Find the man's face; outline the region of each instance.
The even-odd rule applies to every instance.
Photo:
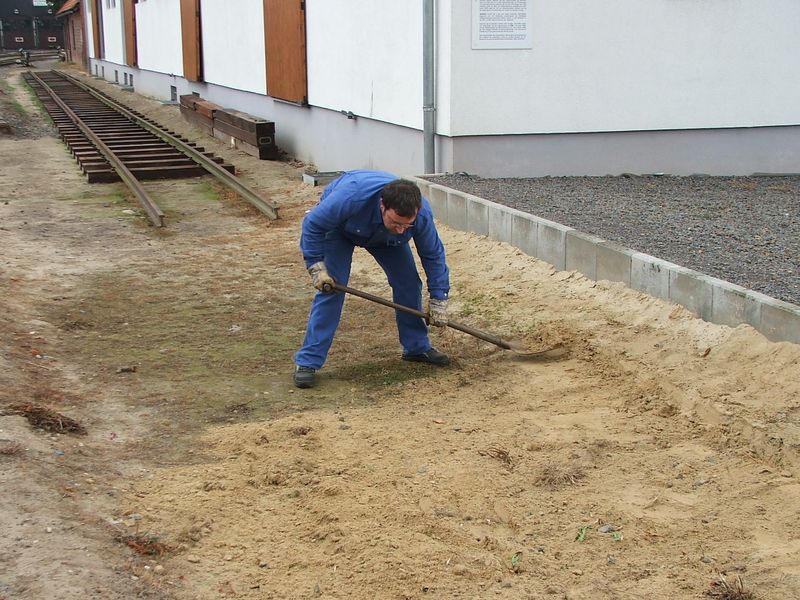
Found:
[[[381,209],[384,225],[387,230],[395,234],[401,234],[410,228],[414,227],[416,217],[416,213],[410,217],[399,216],[394,209],[386,209],[381,200]]]

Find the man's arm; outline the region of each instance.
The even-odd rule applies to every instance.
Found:
[[[450,286],[449,277],[449,271],[446,261],[445,250],[435,226],[433,215],[427,200],[423,199],[423,208],[418,216],[413,239],[424,270],[426,275],[428,290],[430,297],[437,300],[444,300],[448,298]]]
[[[343,182],[329,190],[325,190],[319,202],[304,218],[301,230],[300,246],[307,268],[324,260],[324,239],[326,234],[345,222],[355,209],[354,203],[351,201],[354,190],[352,184],[348,182]]]

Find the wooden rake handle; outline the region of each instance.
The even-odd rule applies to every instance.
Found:
[[[407,306],[396,303],[366,292],[346,286],[335,283],[333,285],[325,284],[322,291],[327,294],[335,291],[346,293],[413,315],[423,319],[429,323],[430,319],[429,314]],[[489,333],[452,321],[448,321],[447,326],[495,345],[504,349],[511,350],[515,349],[511,343]]]

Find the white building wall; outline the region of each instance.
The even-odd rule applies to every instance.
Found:
[[[94,49],[93,13],[94,9],[93,4],[91,0],[82,0],[82,14],[85,16],[84,21],[85,35],[84,37],[89,58],[97,58]]]
[[[141,68],[179,76],[183,76],[183,63],[182,46],[180,4],[177,0],[168,1],[146,1],[135,4],[136,16],[138,66]]]
[[[202,0],[201,7],[204,81],[210,83],[266,95],[266,69],[263,0]]]
[[[439,123],[443,134],[468,135],[744,127],[800,123],[800,77],[794,76],[800,45],[800,3],[795,0],[704,0],[700,2],[665,0],[570,0],[533,0],[532,50],[471,50],[471,2],[452,2],[452,57],[450,123]]]
[[[380,0],[308,0],[306,4],[308,100],[311,105],[339,111],[352,111],[355,115],[415,128],[422,129],[422,3],[414,1]]]
[[[743,0],[648,0],[646,13],[635,0],[608,0],[598,9],[588,0],[529,0],[533,10],[532,50],[471,50],[471,1],[437,0],[437,171],[465,171],[487,177],[643,173],[734,175],[797,172],[800,164],[800,96],[793,61],[800,49],[790,30],[800,19],[800,1],[772,0],[756,3]],[[206,82],[188,82],[163,65],[121,70],[135,76],[135,91],[167,100],[174,86],[179,95],[195,91],[211,101],[275,121],[277,143],[284,151],[325,171],[358,168],[381,168],[401,174],[422,173],[422,3],[386,0],[307,0],[309,107],[302,107],[265,96],[262,1],[236,0],[236,11],[227,0],[202,0]],[[113,80],[116,62],[93,59],[92,70]],[[139,56],[154,60],[146,46],[160,42],[151,21],[149,39],[139,41]],[[144,0],[147,4],[173,15],[179,0]],[[340,111],[353,111],[360,119],[346,119]],[[169,59],[183,61],[179,49]]]
[[[102,7],[102,22],[105,60],[115,63],[122,65],[125,63],[124,52],[123,13],[122,0],[102,0],[100,3]]]

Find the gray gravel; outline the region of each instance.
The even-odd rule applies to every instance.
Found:
[[[710,275],[794,304],[800,304],[800,177],[691,177],[657,176],[506,178],[487,179],[465,174],[426,177],[433,182],[560,223],[636,250]]]

